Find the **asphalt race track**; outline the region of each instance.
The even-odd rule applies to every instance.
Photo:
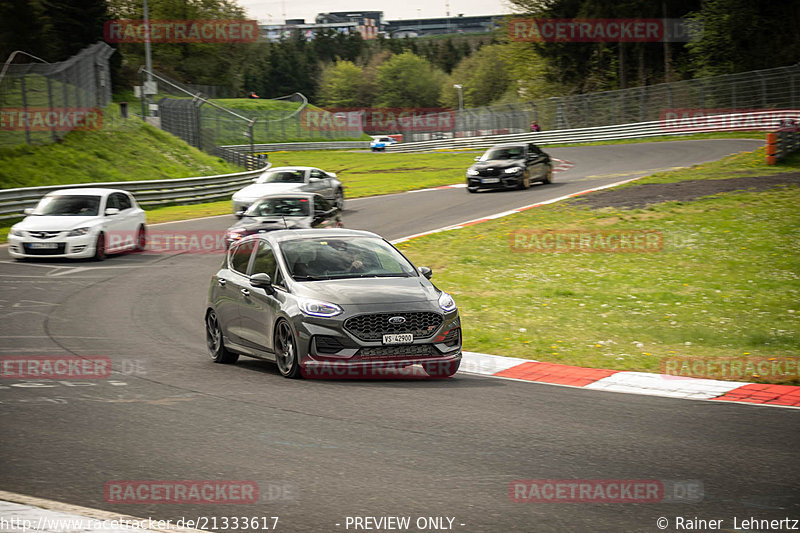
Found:
[[[216,365],[207,357],[202,319],[209,279],[220,263],[221,254],[123,255],[103,262],[12,262],[5,247],[0,249],[1,355],[70,355],[111,357],[114,371],[110,379],[87,381],[0,381],[0,489],[142,517],[177,520],[182,517],[279,516],[278,531],[346,531],[346,516],[406,516],[454,518],[453,530],[467,532],[653,532],[660,516],[672,523],[677,516],[724,520],[722,530],[733,530],[733,518],[800,519],[799,414],[796,410],[628,395],[465,375],[442,381],[329,381],[283,379],[272,364],[243,358],[234,366]],[[512,192],[469,194],[463,189],[446,189],[347,201],[345,227],[370,229],[394,239],[672,167],[687,166],[758,146],[759,140],[714,140],[549,149],[552,156],[573,162],[575,167],[555,175],[556,184]],[[692,480],[705,494],[699,503],[516,503],[509,498],[509,483],[522,479]],[[105,483],[126,480],[255,480],[268,500],[258,504],[122,504],[105,501]],[[234,222],[232,216],[157,226],[161,229],[221,230]]]

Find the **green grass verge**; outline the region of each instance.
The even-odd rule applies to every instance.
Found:
[[[716,195],[691,202],[670,202],[638,210],[589,209],[568,203],[553,204],[459,230],[430,235],[399,245],[416,264],[432,266],[436,283],[456,296],[463,318],[464,350],[599,368],[660,372],[667,361],[688,357],[715,358],[797,358],[800,347],[800,283],[798,273],[800,228],[800,188],[792,187],[766,191]],[[521,229],[654,230],[663,233],[664,249],[653,253],[519,253],[511,249],[512,231]],[[762,174],[771,172],[758,153],[737,156],[689,170],[662,174],[636,183],[712,178],[737,168]],[[749,375],[748,381],[787,382],[770,376]],[[796,158],[779,167],[783,171],[800,169],[800,161]],[[763,166],[757,170],[752,157],[759,158]]]
[[[457,153],[361,153],[330,150],[332,151],[284,152],[273,152],[269,154],[269,159],[273,166],[302,165],[315,166],[325,170],[335,172],[346,188],[346,196],[351,198],[394,193],[423,188],[459,183],[464,180],[464,172],[472,163],[474,158],[473,154]]]
[[[635,144],[657,142],[715,139],[736,139],[740,138],[751,139],[766,139],[767,132],[755,131],[737,131],[733,132],[720,132],[698,133],[693,134],[649,137],[644,137],[632,139],[613,140],[592,142],[560,144],[553,144],[541,143],[542,147],[548,146],[554,148],[605,145],[628,144]]]
[[[0,187],[6,188],[83,183],[167,179],[240,172],[241,168],[229,164],[192,147],[181,140],[136,118],[121,120],[117,104],[106,109],[103,127],[96,131],[77,131],[67,134],[62,142],[37,146],[21,145],[0,149]]]

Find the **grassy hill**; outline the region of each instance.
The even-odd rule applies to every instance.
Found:
[[[95,131],[71,132],[59,143],[36,146],[21,145],[0,148],[0,187],[7,188],[100,182],[151,180],[188,177],[238,172],[243,170],[190,146],[180,139],[151,126],[136,118],[124,119],[120,118],[118,106],[114,105],[107,108],[102,129]]]

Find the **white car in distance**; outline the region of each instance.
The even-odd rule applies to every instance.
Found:
[[[11,227],[8,238],[10,256],[16,259],[37,258],[92,258],[101,262],[110,253],[131,250],[143,250],[146,245],[146,215],[131,194],[123,190],[100,188],[74,188],[60,190],[49,193],[40,200],[36,207],[25,209],[26,219]]]
[[[257,200],[268,195],[292,192],[309,192],[319,194],[332,203],[342,211],[344,206],[344,198],[343,185],[337,178],[335,173],[324,171],[314,167],[295,166],[297,167],[281,167],[271,168],[255,179],[253,184],[243,188],[232,195],[233,213],[240,219],[246,210]]]

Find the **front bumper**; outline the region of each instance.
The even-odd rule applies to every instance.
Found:
[[[461,361],[462,340],[460,319],[457,310],[450,313],[438,312],[442,319],[438,327],[422,337],[415,335],[412,344],[384,344],[379,340],[362,340],[344,326],[348,319],[359,315],[421,313],[431,314],[431,309],[415,308],[411,305],[401,305],[391,313],[371,306],[364,306],[333,319],[319,319],[307,317],[297,318],[293,321],[298,335],[301,370],[306,377],[337,378],[351,378],[364,377],[371,378],[394,377],[422,374],[422,367],[457,364]]]
[[[475,176],[467,175],[467,186],[471,188],[488,189],[509,189],[518,187],[522,181],[524,174],[521,172],[507,175],[493,176]],[[485,181],[495,179],[499,180],[495,183]]]
[[[39,239],[27,236],[8,235],[9,255],[13,258],[41,258],[45,259],[66,258],[78,259],[93,257],[95,252],[96,235],[92,232],[85,235],[73,237],[66,237],[66,231],[55,237],[47,239]]]

